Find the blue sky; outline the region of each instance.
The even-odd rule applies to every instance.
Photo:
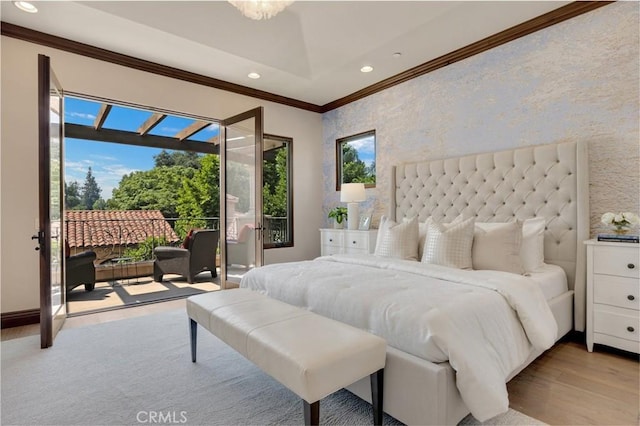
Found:
[[[65,179],[67,183],[77,181],[82,187],[89,167],[102,191],[101,195],[104,200],[111,198],[113,188],[117,187],[123,175],[140,170],[148,170],[154,167],[153,156],[159,153],[161,149],[138,146],[65,138]],[[136,131],[146,119],[151,116],[152,112],[118,106],[114,106],[102,127],[131,131]],[[65,97],[65,122],[82,125],[92,125],[100,108],[100,103],[70,97]],[[150,133],[162,136],[172,136],[193,122],[193,119],[171,116],[159,123]],[[219,133],[217,126],[210,126],[189,138],[193,140],[205,141]]]
[[[363,138],[354,140],[348,142],[348,144],[352,146],[357,150],[358,154],[358,158],[364,162],[368,167],[375,159],[375,146],[374,135]]]

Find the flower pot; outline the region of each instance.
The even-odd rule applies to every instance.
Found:
[[[338,222],[334,220],[334,229],[343,229],[344,223],[344,221],[339,223]]]
[[[613,230],[613,232],[617,235],[624,235],[628,233],[629,232],[629,228],[625,227],[615,227]]]

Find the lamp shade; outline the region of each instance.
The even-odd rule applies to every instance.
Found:
[[[365,189],[364,183],[345,183],[341,185],[341,192],[340,201],[349,203],[352,202],[361,202],[366,200]]]

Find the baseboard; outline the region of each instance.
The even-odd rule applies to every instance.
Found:
[[[27,310],[9,312],[0,314],[0,321],[1,323],[0,328],[4,329],[9,328],[20,326],[35,324],[40,322],[40,309],[31,309]]]

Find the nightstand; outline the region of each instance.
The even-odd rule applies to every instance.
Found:
[[[602,242],[594,240],[584,241],[587,246],[587,275],[586,338],[588,351],[592,353],[594,342],[636,353],[640,353],[640,248],[638,244],[632,243]]]
[[[321,256],[336,254],[369,254],[374,252],[376,242],[377,230],[361,230],[331,229],[320,229],[321,235]]]

